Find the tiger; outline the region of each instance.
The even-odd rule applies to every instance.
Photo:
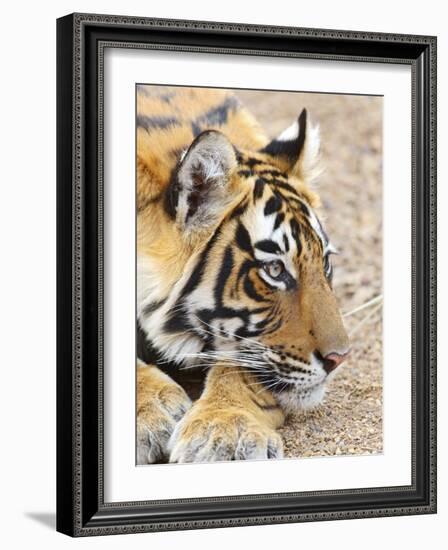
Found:
[[[321,204],[313,185],[321,170],[319,126],[312,123],[306,109],[276,138],[270,140],[258,122],[232,90],[137,85],[136,100],[137,319],[136,414],[136,465],[164,462],[179,463],[283,458],[283,442],[278,430],[290,414],[318,406],[322,402],[328,381],[349,353],[349,342],[332,285],[333,269],[330,255],[337,253],[316,213]],[[175,374],[187,369],[201,369],[205,374],[202,392],[193,400]]]

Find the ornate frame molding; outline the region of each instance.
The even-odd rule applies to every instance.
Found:
[[[436,37],[283,27],[85,14],[74,14],[58,20],[58,521],[57,530],[73,536],[85,536],[165,530],[202,528],[432,513],[436,512],[436,61]],[[103,182],[102,169],[103,147],[103,56],[105,47],[142,48],[227,54],[275,56],[352,61],[410,64],[412,68],[412,110],[413,140],[412,147],[413,227],[412,300],[414,341],[412,362],[413,382],[413,484],[408,487],[242,496],[141,502],[105,503],[103,489],[102,409],[103,293],[102,249],[103,233]],[[84,421],[86,414],[96,414],[96,421],[92,427]],[[86,318],[86,304],[97,312],[94,320]],[[96,127],[88,122],[92,112],[99,118]],[[276,502],[276,513],[269,513],[269,505]],[[167,511],[160,519],[160,507]],[[297,500],[296,511],[290,500]]]

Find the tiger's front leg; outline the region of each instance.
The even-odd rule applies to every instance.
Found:
[[[238,367],[226,367],[217,365],[211,369],[208,375],[204,392],[200,398],[177,425],[169,442],[170,462],[204,462],[251,459],[281,458],[283,454],[283,446],[281,438],[275,430],[284,422],[284,415],[274,398],[253,375],[248,374]]]
[[[137,364],[137,464],[143,464],[152,463],[167,458],[167,445],[177,423],[191,406],[191,401],[181,386],[155,366],[143,364],[140,360]]]

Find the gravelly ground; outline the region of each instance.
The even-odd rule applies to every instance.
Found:
[[[239,97],[263,125],[270,136],[274,137],[293,122],[303,107],[307,108],[313,120],[320,123],[323,161],[326,169],[317,185],[323,204],[321,217],[332,241],[340,251],[340,255],[332,257],[335,268],[334,287],[343,312],[347,312],[382,293],[382,98],[374,97],[297,93],[278,94],[266,92],[239,91]],[[281,430],[285,446],[285,455],[291,457],[359,454],[373,454],[382,452],[382,332],[381,305],[372,307],[345,318],[348,331],[353,331],[351,356],[329,385],[324,403],[317,410],[292,417]]]

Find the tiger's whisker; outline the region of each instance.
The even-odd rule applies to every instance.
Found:
[[[258,342],[238,335],[234,333],[225,333],[226,336],[233,337],[237,339],[238,339],[249,342],[252,345],[257,346],[267,351],[269,350],[269,348]],[[198,320],[200,324],[207,326],[213,329],[214,327],[205,321],[204,321],[195,315],[196,319]],[[201,330],[203,330],[214,336],[217,335],[213,332],[207,331],[201,327]],[[223,331],[218,331],[221,332]]]

